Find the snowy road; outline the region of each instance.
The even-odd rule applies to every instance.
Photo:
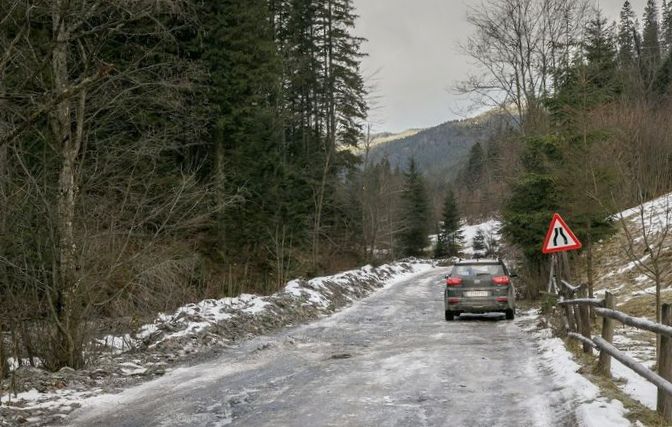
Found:
[[[160,379],[128,390],[121,394],[94,398],[65,422],[69,425],[159,426],[217,426],[229,424],[243,426],[443,426],[555,426],[576,425],[574,392],[554,383],[551,373],[542,365],[533,337],[520,328],[525,320],[512,322],[483,318],[447,322],[443,320],[442,277],[446,270],[436,269],[386,289],[332,317],[270,337],[258,338],[244,343],[218,360],[202,365],[176,370]]]

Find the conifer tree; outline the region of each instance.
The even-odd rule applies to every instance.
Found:
[[[480,182],[483,175],[483,171],[485,164],[486,157],[485,152],[481,144],[477,142],[470,150],[469,157],[465,171],[464,182],[469,190],[474,190],[479,187]]]
[[[444,201],[442,221],[437,240],[437,246],[435,250],[435,257],[439,258],[444,257],[453,257],[458,255],[461,249],[463,238],[460,228],[460,218],[454,193],[452,190],[449,190]]]
[[[662,23],[661,27],[662,37],[661,36],[663,55],[665,56],[669,53],[672,46],[672,1],[663,0],[661,12],[662,16]]]
[[[402,211],[403,230],[400,234],[399,238],[398,247],[400,254],[404,256],[419,256],[423,254],[425,249],[429,244],[428,236],[430,231],[430,211],[428,198],[423,177],[417,167],[415,160],[411,159],[408,171],[404,174],[405,178],[405,183],[402,195]]]
[[[281,64],[270,26],[270,11],[265,0],[223,0],[218,2],[208,2],[204,13],[205,39],[203,57],[209,68],[211,77],[210,100],[217,108],[217,117],[212,134],[212,173],[216,183],[217,197],[239,193],[238,203],[224,212],[217,221],[217,233],[212,234],[212,247],[214,251],[232,261],[240,255],[245,254],[235,262],[261,262],[255,268],[262,268],[268,256],[265,249],[268,232],[281,220],[276,216],[283,211],[283,203],[277,190],[282,186],[281,154],[278,142],[280,131],[277,109],[280,93]]]
[[[607,25],[607,20],[598,12],[596,17],[588,22],[585,39],[583,45],[585,58],[588,68],[588,72],[591,84],[598,88],[607,90],[614,89],[617,67],[616,59],[617,53],[613,26]]]
[[[485,255],[486,247],[486,237],[482,229],[478,228],[474,237],[472,241],[472,246],[474,253],[475,257],[481,257]]]
[[[641,59],[641,67],[642,77],[647,91],[649,90],[661,60],[660,33],[657,4],[655,0],[647,0],[644,16],[644,23],[642,36]]]
[[[639,36],[636,21],[635,14],[629,1],[626,1],[620,13],[620,21],[618,31],[618,38],[619,64],[624,71],[629,72],[638,62],[638,40]]]

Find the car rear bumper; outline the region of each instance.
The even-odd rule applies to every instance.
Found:
[[[475,300],[469,300],[461,297],[459,302],[451,302],[450,298],[445,301],[445,310],[450,312],[471,313],[502,312],[514,309],[515,305],[513,301],[497,301],[496,298],[492,298]]]

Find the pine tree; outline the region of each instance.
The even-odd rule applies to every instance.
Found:
[[[217,115],[211,137],[212,173],[217,186],[216,204],[225,196],[239,193],[239,203],[220,214],[211,243],[213,252],[234,262],[257,263],[254,267],[263,270],[267,260],[266,242],[268,233],[280,223],[290,223],[288,216],[283,215],[284,207],[280,190],[283,180],[280,146],[280,130],[277,106],[279,100],[282,67],[270,25],[270,11],[265,0],[223,0],[218,2],[208,2],[204,12],[205,36],[203,58],[211,71],[210,100],[217,108]]]
[[[655,0],[647,0],[647,4],[645,8],[643,33],[642,36],[641,59],[641,70],[644,83],[648,91],[653,81],[661,60],[660,35],[657,6]]]
[[[661,14],[662,12],[662,41],[663,55],[665,56],[669,53],[672,46],[672,1],[663,0]]]
[[[498,241],[493,231],[490,231],[485,237],[485,242],[484,240],[485,248],[485,256],[489,258],[495,258],[499,255],[500,246]]]
[[[635,15],[630,2],[626,0],[620,14],[620,21],[618,31],[618,38],[619,64],[623,70],[628,71],[637,64],[639,55],[638,50],[638,32]]]
[[[484,233],[482,229],[478,228],[472,241],[472,246],[474,254],[477,258],[485,255],[486,245],[486,238]]]
[[[463,179],[468,189],[473,191],[479,187],[483,174],[486,157],[484,150],[481,144],[477,142],[471,149],[465,171],[465,175]]]
[[[442,221],[437,240],[437,246],[435,250],[435,257],[439,258],[446,257],[453,257],[458,255],[461,249],[463,237],[460,228],[460,218],[454,193],[452,190],[449,190],[444,201]]]
[[[430,231],[430,215],[429,202],[423,177],[417,168],[415,160],[411,159],[408,171],[404,174],[405,180],[404,189],[402,195],[402,211],[403,231],[400,233],[398,245],[399,252],[404,256],[419,256],[423,254],[425,249],[429,244],[428,236]]]
[[[585,59],[587,64],[590,83],[597,88],[611,91],[615,89],[615,80],[617,69],[617,65],[616,61],[617,53],[613,26],[608,26],[606,18],[602,18],[600,11],[596,17],[589,21],[586,30],[585,40],[583,44]]]

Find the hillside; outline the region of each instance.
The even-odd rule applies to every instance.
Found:
[[[502,115],[490,113],[469,119],[452,121],[403,137],[393,139],[375,144],[369,155],[372,162],[378,162],[384,158],[388,159],[393,167],[405,168],[411,158],[415,158],[419,167],[428,177],[440,177],[444,180],[454,178],[461,164],[467,159],[471,147],[477,143],[487,140],[495,130],[507,122]]]
[[[595,245],[595,296],[601,298],[607,290],[616,296],[616,309],[633,316],[655,320],[655,299],[656,287],[653,279],[654,261],[658,262],[662,282],[661,297],[662,304],[672,303],[672,294],[669,285],[672,274],[672,252],[670,245],[672,241],[672,194],[668,194],[613,216],[618,230],[614,236]],[[656,338],[654,334],[618,324],[615,332],[614,341],[615,346],[627,354],[650,368],[655,365]],[[617,361],[612,361],[612,375],[619,380],[619,388],[640,403],[651,409],[656,409],[656,387],[646,381]],[[647,250],[645,242],[654,250]]]
[[[614,217],[617,222],[618,230],[616,235],[596,246],[596,281],[595,288],[601,293],[607,290],[616,295],[619,309],[633,315],[655,319],[655,283],[653,279],[654,261],[646,248],[644,236],[656,255],[660,247],[660,255],[656,257],[664,286],[661,293],[662,303],[672,303],[672,289],[667,287],[672,276],[672,253],[670,246],[672,242],[672,194],[668,194],[637,207],[624,211]],[[623,230],[627,225],[628,233]]]

